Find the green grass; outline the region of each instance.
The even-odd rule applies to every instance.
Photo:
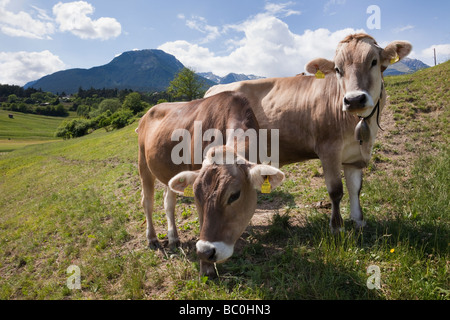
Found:
[[[394,76],[386,77],[385,83],[391,106],[394,113],[394,119],[399,126],[404,126],[417,121],[417,116],[422,113],[428,113],[436,111],[442,111],[447,115],[440,119],[443,123],[439,124],[439,128],[444,128],[448,131],[448,101],[450,101],[449,79],[450,69],[450,62],[446,62],[434,68],[423,69],[411,75]],[[430,130],[431,134],[439,134],[441,130]]]
[[[55,137],[55,133],[56,129],[65,118],[57,117],[43,116],[0,110],[0,152],[9,152],[31,144],[38,144],[60,139]],[[11,114],[15,117],[11,120],[7,115]]]
[[[285,182],[270,194],[258,196],[258,207],[273,214],[268,223],[251,223],[240,241],[231,260],[216,266],[221,277],[213,280],[198,276],[199,265],[195,252],[195,243],[199,234],[198,216],[192,200],[178,198],[176,219],[183,247],[170,251],[166,244],[163,250],[153,251],[146,248],[144,216],[140,203],[140,185],[137,167],[137,136],[134,131],[136,123],[117,131],[107,132],[100,130],[81,138],[24,147],[0,156],[0,299],[380,299],[450,299],[449,266],[450,257],[448,245],[450,241],[448,119],[448,87],[437,81],[438,96],[426,86],[422,93],[416,82],[426,82],[435,73],[448,80],[448,63],[413,75],[386,78],[388,93],[395,101],[408,98],[396,93],[411,88],[415,101],[427,101],[428,110],[416,109],[412,117],[391,103],[383,117],[391,113],[394,120],[377,141],[371,165],[366,171],[361,200],[365,218],[368,224],[361,233],[354,231],[349,216],[348,196],[344,195],[342,210],[346,229],[335,237],[329,232],[329,201],[319,160],[282,167],[287,176]],[[166,219],[162,203],[163,188],[158,184],[154,216],[155,227],[161,242],[166,242]],[[66,271],[71,264],[79,266],[81,274],[81,290],[71,290],[65,285],[69,275]],[[368,266],[380,267],[381,289],[367,289]],[[404,114],[406,121],[400,122],[394,118],[395,113]]]

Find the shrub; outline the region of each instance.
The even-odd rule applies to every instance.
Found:
[[[100,111],[100,113],[106,112],[108,110],[112,112],[110,113],[113,113],[120,109],[122,106],[119,99],[114,99],[116,98],[112,99],[105,99],[100,103],[98,108]]]
[[[145,108],[145,106],[141,100],[141,96],[140,94],[136,92],[131,92],[133,93],[128,94],[125,99],[123,105],[124,108],[129,109],[135,114],[141,111]]]
[[[80,137],[88,133],[88,130],[92,128],[96,122],[85,119],[73,119],[71,120],[66,120],[57,128],[56,135],[57,137],[61,137],[64,139],[68,139],[73,138]]]
[[[90,106],[86,105],[79,105],[77,108],[77,115],[79,116],[86,117],[86,119],[89,115],[90,109],[91,109]]]
[[[110,110],[106,110],[108,111],[104,112],[98,116],[94,119],[95,122],[97,127],[100,128],[109,126],[111,123],[111,118],[112,114]]]
[[[133,118],[133,113],[131,110],[127,109],[121,109],[115,113],[110,117],[111,121],[111,126],[116,129],[118,129],[124,127],[132,122],[133,121],[129,121]]]
[[[108,131],[112,129],[118,129],[123,127],[133,122],[134,120],[134,116],[132,111],[128,109],[120,109],[114,113],[108,110],[99,115],[93,119],[89,119],[79,118],[64,121],[57,129],[55,135],[64,139],[68,139],[73,138],[80,137],[87,134],[91,129],[95,129],[104,127]]]

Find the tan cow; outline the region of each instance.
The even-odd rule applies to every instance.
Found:
[[[341,170],[342,166],[350,199],[351,217],[359,228],[365,225],[360,205],[359,196],[362,184],[362,168],[366,167],[371,157],[371,151],[378,128],[379,115],[385,106],[386,96],[382,74],[389,64],[397,62],[409,54],[412,48],[410,43],[403,41],[394,41],[382,49],[371,36],[364,34],[349,35],[338,44],[334,61],[321,58],[313,60],[306,65],[306,71],[324,77],[303,76],[254,80],[214,86],[207,91],[205,98],[223,91],[235,91],[244,93],[249,100],[261,128],[279,129],[279,160],[281,165],[317,158],[321,160],[328,192],[332,202],[332,210],[330,225],[333,232],[337,232],[343,225],[339,207],[343,192]]]
[[[197,253],[201,260],[201,274],[215,275],[213,263],[226,261],[232,254],[235,243],[246,227],[255,211],[256,203],[256,189],[260,189],[266,176],[273,187],[279,186],[285,175],[275,167],[251,163],[237,153],[242,146],[246,153],[249,149],[249,141],[236,139],[242,143],[234,145],[234,136],[220,145],[216,143],[211,147],[211,138],[195,142],[195,124],[200,123],[205,133],[212,129],[218,130],[220,134],[214,134],[215,140],[220,136],[226,137],[226,129],[242,129],[244,132],[251,129],[259,129],[257,121],[246,99],[239,93],[224,92],[213,97],[182,103],[170,103],[160,104],[150,109],[141,119],[137,128],[139,148],[139,170],[142,186],[142,201],[147,223],[147,237],[150,248],[160,247],[152,221],[155,179],[171,187],[166,189],[164,195],[164,207],[167,214],[169,246],[176,246],[179,242],[174,216],[176,193],[183,194],[186,187],[192,186],[199,215],[200,229],[200,240],[196,243]],[[184,133],[182,142],[189,137],[194,137],[187,146],[194,151],[181,162],[174,160],[174,151],[180,143],[178,139],[180,130]],[[196,163],[196,153],[194,149],[200,145],[200,162]]]

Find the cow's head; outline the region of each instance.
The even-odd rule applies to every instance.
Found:
[[[235,153],[232,148],[224,146],[210,148],[199,171],[185,171],[178,174],[169,181],[169,186],[174,192],[182,194],[184,189],[189,185],[193,185],[195,200],[200,220],[200,239],[196,245],[198,257],[202,260],[209,263],[224,262],[232,255],[235,243],[244,231],[255,211],[257,199],[256,189],[260,189],[266,177],[267,177],[273,189],[281,183],[285,175],[277,168],[267,165],[260,165],[249,162]],[[232,159],[225,159],[231,155]]]
[[[338,44],[335,56],[334,61],[321,58],[315,59],[308,63],[305,68],[309,72],[314,74],[319,70],[326,75],[334,73],[338,79],[342,90],[344,91],[343,104],[343,110],[363,116],[369,115],[381,96],[382,88],[382,74],[387,67],[391,64],[399,61],[405,57],[410,53],[412,46],[409,42],[403,41],[396,41],[392,42],[383,49],[377,45],[376,41],[370,36],[366,34],[356,34],[348,36]]]

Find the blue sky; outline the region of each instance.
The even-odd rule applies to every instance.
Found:
[[[271,76],[290,76],[304,71],[304,66],[311,58],[322,57],[332,59],[337,42],[350,33],[363,31],[375,37],[382,47],[395,40],[409,40],[413,45],[411,56],[432,65],[432,49],[437,48],[439,63],[450,58],[450,1],[387,1],[369,0],[280,1],[232,0],[225,1],[189,0],[164,1],[148,0],[109,1],[103,0],[69,1],[37,0],[0,0],[0,83],[23,84],[59,70],[70,68],[86,68],[106,64],[123,51],[159,48],[174,55],[184,64],[199,72],[210,71],[220,75],[232,72]],[[379,7],[379,28],[371,29],[367,22],[374,13],[366,11],[371,4]]]

